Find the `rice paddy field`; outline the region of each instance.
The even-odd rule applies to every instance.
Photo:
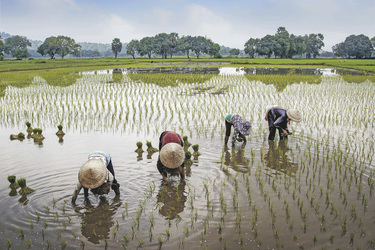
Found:
[[[48,74],[28,77],[24,86],[4,85],[0,99],[0,160],[2,167],[0,189],[0,249],[265,249],[375,249],[375,243],[375,159],[375,79],[373,75],[351,74],[328,68],[299,72],[292,68],[283,73],[274,68],[263,70],[237,67],[215,68],[217,69],[185,68],[175,72],[166,72],[162,69],[127,69],[88,71],[72,74]],[[101,149],[111,154],[116,177],[120,185],[121,194],[116,197],[113,191],[103,197],[90,193],[86,200],[82,190],[75,204],[71,202],[79,168],[86,160],[89,152]],[[191,159],[185,163],[186,178],[183,182],[175,176],[169,177],[168,185],[164,186],[156,165],[158,153],[147,153],[147,141],[157,148],[160,134],[167,129],[183,135],[193,145],[199,144],[199,157],[190,145],[186,150],[192,153]],[[268,126],[264,120],[266,108],[269,104],[300,110],[304,120],[300,123],[290,123],[289,128],[293,135],[286,141],[268,141]],[[234,147],[224,145],[225,128],[224,117],[232,113],[239,114],[252,123],[252,129],[245,145],[238,141]],[[16,176],[22,186],[26,186],[36,191],[24,195],[7,181],[9,176]],[[44,139],[33,139],[27,132],[27,122],[36,130]],[[138,142],[142,142],[144,153],[135,153]],[[10,139],[11,134],[20,136],[20,131],[26,135],[24,139]],[[65,135],[56,135],[60,124]]]

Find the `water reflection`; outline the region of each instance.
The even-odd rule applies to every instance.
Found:
[[[132,68],[126,69],[126,73],[131,73],[135,74],[140,73],[167,73],[194,74],[219,74],[220,72],[219,68],[215,67],[154,67],[152,68]]]
[[[182,180],[180,182],[176,183],[171,182],[167,185],[161,184],[159,192],[157,195],[157,202],[161,204],[159,211],[160,214],[165,217],[170,219],[174,219],[179,213],[183,212],[187,198],[185,191],[186,182]]]
[[[297,164],[291,161],[287,153],[290,149],[287,144],[287,140],[280,140],[277,146],[274,141],[268,141],[269,149],[267,153],[266,153],[264,157],[267,166],[268,168],[283,172],[289,175],[295,174],[297,172],[298,166]]]
[[[231,152],[226,144],[224,147],[224,159],[225,165],[230,166],[234,170],[238,172],[245,173],[249,172],[249,168],[248,167],[250,163],[250,159],[246,158],[245,155],[245,146],[243,143],[240,148],[232,147]]]
[[[72,85],[76,83],[78,79],[82,78],[82,75],[76,73],[66,72],[61,72],[63,73],[51,71],[47,71],[39,74],[38,75],[46,81],[48,85],[55,86],[66,87]]]
[[[82,220],[81,223],[81,229],[82,235],[86,237],[88,241],[92,242],[94,244],[99,244],[101,240],[105,239],[109,239],[110,228],[114,225],[114,216],[121,205],[121,201],[118,195],[113,200],[111,204],[110,203],[105,196],[100,196],[99,204],[95,207],[93,206],[88,198],[85,199],[85,203],[84,207],[75,207],[75,209]],[[79,211],[84,209],[84,212]]]
[[[10,197],[15,196],[18,194],[17,189],[13,188],[12,187],[10,193],[9,191],[9,196],[12,196]]]

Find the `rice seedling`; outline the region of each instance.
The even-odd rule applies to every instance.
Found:
[[[20,239],[22,239],[23,241],[25,234],[24,236],[24,232],[22,228],[20,228],[19,231],[18,235]]]
[[[8,249],[10,249],[12,245],[11,240],[8,238],[6,238],[6,242],[7,242]]]

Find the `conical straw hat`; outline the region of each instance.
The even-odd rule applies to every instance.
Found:
[[[103,184],[106,178],[107,174],[107,172],[105,164],[99,159],[98,159],[92,158],[94,159],[90,159],[83,164],[80,169],[78,174],[78,178],[81,185],[86,188],[96,188]]]
[[[297,122],[297,123],[302,121],[302,117],[299,111],[295,109],[288,109],[287,112],[288,119],[289,117],[292,121]]]
[[[185,157],[185,153],[181,145],[177,143],[169,143],[165,145],[161,148],[160,155],[160,159],[162,163],[162,164],[168,168],[172,169],[180,167],[184,161]]]

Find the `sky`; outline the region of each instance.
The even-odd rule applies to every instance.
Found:
[[[209,37],[213,42],[227,47],[243,49],[245,42],[251,38],[261,38],[269,34],[274,35],[279,27],[285,27],[289,34],[300,35],[323,33],[324,37],[324,50],[332,52],[332,46],[344,41],[347,36],[364,34],[370,38],[375,37],[375,0],[226,0],[88,0],[0,0],[0,32],[25,36],[29,39],[44,41],[47,37],[62,35],[72,37],[76,42],[111,43],[114,38],[119,38],[121,42],[126,43],[134,39],[139,40],[147,36],[154,36],[160,33],[169,33],[176,32],[180,37],[188,35]]]

